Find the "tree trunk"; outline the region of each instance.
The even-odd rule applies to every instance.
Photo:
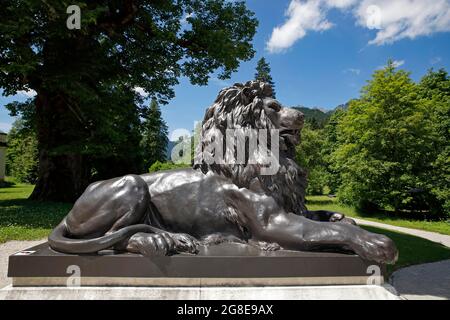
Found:
[[[87,164],[86,158],[81,152],[77,141],[82,141],[83,130],[78,119],[71,111],[62,93],[50,93],[43,90],[39,90],[35,102],[36,105],[37,129],[39,148],[39,172],[36,186],[29,199],[45,201],[73,202],[79,197],[89,183],[89,170]]]

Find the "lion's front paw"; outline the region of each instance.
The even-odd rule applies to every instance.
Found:
[[[148,257],[157,256],[163,256],[168,255],[174,250],[175,246],[175,241],[171,237],[169,233],[152,234],[144,233],[134,235],[130,241],[129,246],[133,252],[137,251],[143,255]]]
[[[352,248],[358,255],[367,260],[376,262],[381,263],[391,264],[395,263],[398,257],[398,251],[393,241],[389,238],[383,235],[367,232],[362,236],[358,238],[356,245]]]
[[[170,235],[175,242],[175,251],[178,252],[186,252],[194,254],[198,254],[198,248],[199,242],[193,237],[187,234],[181,233],[171,233]]]
[[[198,253],[198,243],[196,239],[186,234],[176,233],[164,232],[162,233],[157,233],[153,234],[147,233],[139,233],[133,236],[130,240],[127,248],[132,252],[136,252],[148,257],[157,256],[164,256],[176,253],[186,252],[193,253]]]
[[[332,222],[338,222],[344,219],[345,217],[345,215],[340,213],[333,213],[331,216],[329,221]]]
[[[353,219],[349,218],[348,218],[343,214],[339,213],[335,213],[332,215],[331,216],[329,221],[332,222],[337,222],[349,224],[353,225],[357,225],[355,221]]]

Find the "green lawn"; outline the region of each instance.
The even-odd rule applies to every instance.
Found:
[[[390,274],[394,271],[401,268],[412,265],[433,262],[443,260],[450,259],[450,248],[444,246],[440,244],[418,237],[401,233],[373,227],[365,226],[363,228],[369,231],[386,235],[394,241],[399,251],[399,258],[396,264],[388,266],[388,274]]]
[[[34,240],[46,237],[54,226],[56,226],[71,208],[71,204],[46,202],[39,202],[27,200],[27,197],[32,193],[33,186],[22,184],[17,184],[4,188],[0,188],[0,243],[12,240]],[[400,252],[399,260],[395,266],[389,266],[387,271],[391,272],[402,267],[415,264],[437,261],[446,259],[450,259],[450,249],[439,244],[420,238],[396,232],[370,227],[363,227],[370,231],[385,234],[394,240]],[[316,209],[327,209],[344,212],[350,216],[357,216],[348,208],[344,208],[326,197],[309,197],[309,207]],[[375,220],[384,222],[384,220]]]
[[[409,219],[404,217],[400,217],[393,215],[388,215],[384,213],[368,213],[360,211],[350,207],[339,204],[336,198],[330,198],[327,196],[307,196],[307,207],[311,210],[326,210],[335,211],[343,213],[348,216],[392,225],[409,228],[418,229],[450,235],[450,223],[445,221],[428,221]]]
[[[0,243],[12,240],[34,240],[46,237],[54,226],[56,226],[71,208],[71,204],[62,203],[42,202],[31,201],[27,200],[32,191],[34,186],[23,184],[15,184],[6,188],[0,188]]]

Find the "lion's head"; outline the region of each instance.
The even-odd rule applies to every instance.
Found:
[[[295,147],[299,142],[304,119],[303,114],[296,110],[282,107],[280,103],[273,98],[273,91],[269,84],[257,81],[251,81],[244,84],[236,84],[231,87],[221,90],[214,104],[207,109],[202,125],[201,136],[196,151],[194,168],[198,169],[205,173],[213,172],[231,179],[237,186],[251,189],[271,196],[288,212],[303,214],[306,210],[305,205],[306,173],[295,162]],[[231,153],[236,157],[236,148],[227,148],[226,143],[227,129],[252,129],[267,130],[268,149],[279,148],[279,168],[274,175],[261,175],[261,169],[264,165],[249,162],[253,148],[249,148],[248,136],[245,145],[245,158],[243,162],[234,163],[227,160],[223,163],[211,163],[211,161],[205,161],[205,153],[218,136],[225,137],[222,142],[225,158]],[[276,129],[279,133],[279,139],[278,144],[270,141],[270,131]],[[260,151],[255,158],[261,157]]]

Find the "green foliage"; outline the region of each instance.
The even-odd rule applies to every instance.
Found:
[[[99,80],[111,84],[116,82],[142,88],[151,95],[158,95],[163,101],[173,96],[173,87],[180,75],[188,77],[194,84],[206,84],[210,73],[221,68],[220,78],[226,78],[239,67],[239,61],[252,58],[254,51],[251,44],[258,22],[242,2],[230,2],[223,0],[131,1],[76,1],[81,10],[81,30],[67,30],[66,25],[68,2],[60,0],[42,3],[34,0],[5,0],[0,8],[2,36],[0,40],[0,83],[6,94],[13,94],[20,90],[33,89],[48,88],[69,89],[70,83],[75,80],[76,86],[94,89]]]
[[[141,130],[140,113],[135,104],[134,92],[123,87],[102,90],[98,95],[86,97],[85,101],[96,108],[91,107],[89,113],[83,115],[82,121],[86,130],[79,130],[59,147],[52,148],[53,152],[64,154],[74,152],[83,154],[89,163],[85,165],[90,167],[92,173],[91,180],[105,179],[129,173],[140,173],[142,169],[142,161],[140,148]],[[71,130],[75,129],[69,124]]]
[[[433,209],[434,197],[431,192],[428,177],[434,161],[434,152],[437,138],[429,101],[420,98],[418,87],[410,78],[408,73],[402,70],[395,70],[394,64],[390,60],[386,68],[376,71],[366,87],[364,87],[360,99],[352,101],[346,114],[339,122],[337,128],[338,138],[337,147],[333,154],[334,167],[339,169],[342,183],[338,192],[340,199],[346,203],[364,207],[394,208],[396,210],[426,210]]]
[[[170,162],[165,162],[155,161],[157,162],[153,163],[149,169],[150,174],[151,173],[154,172],[170,170],[177,169],[185,168],[189,168],[191,167],[190,164],[177,164]]]
[[[450,77],[444,69],[436,71],[430,70],[426,76],[424,76],[420,83],[420,93],[421,97],[430,101],[428,105],[432,111],[432,121],[433,129],[436,132],[434,144],[435,148],[434,156],[434,160],[432,164],[432,170],[429,171],[428,179],[430,192],[437,198],[436,206],[450,217]]]
[[[8,146],[6,154],[6,174],[15,178],[18,182],[29,183],[35,183],[38,175],[38,152],[37,139],[34,131],[26,127],[27,123],[22,119],[20,119],[15,121],[8,135]]]
[[[317,108],[310,108],[299,106],[295,107],[292,108],[298,110],[303,113],[305,118],[305,122],[310,124],[312,129],[323,129],[329,120],[332,115],[335,111],[334,110],[325,112]]]
[[[162,117],[160,109],[155,99],[153,99],[149,108],[144,117],[142,138],[141,143],[141,149],[143,154],[144,166],[147,168],[157,161],[162,162],[166,160],[166,151],[168,143],[168,127]]]
[[[193,84],[205,85],[213,72],[220,70],[219,79],[225,79],[238,69],[241,60],[250,60],[254,54],[251,42],[258,24],[252,12],[248,10],[244,2],[233,2],[222,0],[122,1],[75,1],[81,9],[81,30],[69,30],[66,26],[67,8],[71,3],[65,1],[5,0],[0,7],[0,87],[6,95],[14,95],[20,90],[36,90],[36,128],[41,157],[46,161],[40,161],[40,174],[33,198],[67,200],[75,198],[91,179],[108,177],[122,173],[139,171],[140,116],[145,116],[147,107],[143,105],[143,99],[134,89],[138,87],[163,104],[174,97],[174,87],[181,76],[188,77]],[[64,184],[74,188],[62,190]]]
[[[340,184],[340,179],[339,170],[334,163],[331,155],[338,146],[337,131],[337,125],[339,121],[345,114],[345,109],[338,108],[333,111],[328,112],[326,119],[320,125],[315,121],[316,117],[312,117],[307,120],[301,134],[301,143],[296,149],[296,159],[299,165],[308,171],[308,181],[307,194],[312,195],[322,194],[327,191],[328,192],[335,193]],[[322,114],[325,115],[321,110],[316,110]],[[321,127],[326,124],[324,128]]]
[[[301,143],[296,148],[296,159],[298,164],[308,172],[308,181],[307,194],[313,195],[322,194],[325,186],[327,185],[327,180],[326,165],[322,155],[322,151],[325,141],[323,133],[323,130],[313,130],[309,124],[306,124],[302,130]]]
[[[263,56],[258,62],[257,64],[255,76],[255,80],[263,81],[264,82],[269,83],[272,87],[273,93],[273,97],[276,98],[275,84],[272,78],[270,65]]]
[[[337,130],[339,121],[345,116],[346,109],[342,108],[337,108],[332,115],[329,120],[324,129],[324,139],[325,139],[322,150],[323,161],[324,161],[326,167],[325,171],[327,176],[327,185],[331,193],[336,193],[338,189],[341,184],[340,173],[340,167],[335,163],[332,155],[335,152],[339,145],[338,134]]]

